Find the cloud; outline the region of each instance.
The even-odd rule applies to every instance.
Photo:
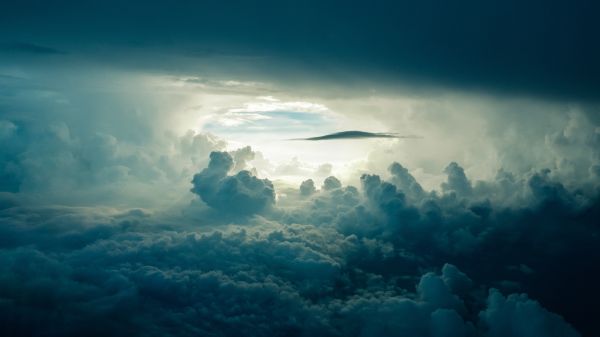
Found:
[[[546,170],[517,176],[501,170],[494,180],[472,183],[459,164],[451,163],[445,171],[447,178],[440,192],[424,190],[401,164],[390,165],[390,184],[379,176],[366,174],[361,177],[361,190],[351,186],[328,190],[324,189],[313,195],[308,204],[286,212],[280,221],[285,223],[306,222],[320,226],[333,226],[339,232],[347,236],[355,236],[360,240],[375,240],[380,245],[388,244],[392,250],[380,248],[377,258],[365,257],[354,262],[364,270],[383,275],[415,275],[424,266],[432,264],[440,266],[449,261],[454,261],[469,272],[464,273],[449,263],[442,268],[442,281],[431,275],[423,279],[423,295],[435,294],[436,307],[451,309],[461,314],[470,306],[473,286],[487,283],[510,292],[517,290],[535,293],[540,302],[551,303],[553,310],[568,313],[569,322],[582,322],[577,326],[585,331],[593,331],[593,320],[578,310],[591,292],[598,293],[589,281],[579,283],[579,289],[570,288],[568,278],[561,269],[569,261],[600,261],[600,252],[596,249],[598,229],[593,225],[598,212],[598,190],[587,192],[566,187]],[[578,293],[566,300],[556,301],[550,289],[559,285]],[[569,275],[586,274],[587,262],[580,265],[570,265]],[[396,269],[392,272],[386,271],[392,266]],[[491,267],[482,267],[481,262]],[[585,305],[594,305],[591,300]]]
[[[447,182],[442,184],[442,190],[445,192],[454,192],[461,196],[467,196],[472,193],[472,188],[471,184],[465,176],[464,169],[455,162],[451,162],[443,171],[448,174]]]
[[[458,200],[453,190],[441,195],[424,191],[422,199],[407,199],[400,188],[375,175],[363,175],[361,188],[340,185],[316,192],[289,209],[236,208],[242,193],[250,206],[263,205],[264,199],[250,200],[269,184],[242,170],[231,176],[235,156],[227,152],[211,152],[208,167],[194,177],[194,190],[214,208],[247,215],[260,210],[261,216],[236,219],[233,225],[200,230],[197,223],[168,214],[153,214],[137,209],[125,211],[95,208],[35,207],[12,204],[0,211],[0,273],[0,331],[6,335],[103,335],[107,334],[162,335],[205,334],[223,336],[245,335],[402,336],[534,336],[555,335],[580,336],[563,318],[523,295],[504,295],[498,290],[489,290],[492,283],[508,279],[536,292],[536,297],[554,296],[542,284],[569,288],[560,282],[558,269],[567,273],[568,282],[581,272],[575,264],[568,269],[564,259],[598,262],[597,237],[575,228],[593,224],[596,204],[574,203],[560,193],[572,193],[547,176],[524,181],[525,187],[550,193],[532,193],[524,209],[496,208],[492,195],[488,206],[478,205],[480,189]],[[512,268],[518,262],[536,270],[535,279]],[[593,281],[586,288],[569,290],[575,300],[594,287]],[[562,225],[579,218],[577,227]],[[231,190],[227,179],[236,179]],[[473,207],[490,208],[487,213]],[[251,179],[248,185],[239,180]],[[222,211],[215,216],[227,217]]]
[[[19,174],[19,191],[0,194],[0,334],[5,335],[178,335],[285,335],[368,336],[385,335],[438,336],[551,335],[553,330],[568,335],[597,335],[596,319],[587,308],[596,305],[598,276],[591,271],[600,262],[598,222],[598,181],[577,178],[593,169],[593,160],[576,161],[578,168],[571,171],[533,169],[523,172],[503,169],[489,179],[477,180],[458,161],[447,166],[439,188],[433,191],[416,178],[421,172],[408,164],[393,163],[387,172],[365,173],[360,180],[328,178],[321,190],[301,197],[299,187],[276,191],[285,202],[275,202],[273,185],[248,171],[257,155],[250,147],[223,153],[226,144],[215,136],[191,131],[183,135],[160,138],[165,144],[142,147],[114,132],[89,132],[86,138],[73,121],[33,124],[10,118],[6,124],[2,159],[15,165]],[[47,197],[43,205],[27,199],[48,191],[77,198],[93,191],[103,194],[102,186],[133,185],[137,181],[157,188],[135,192],[166,201],[174,190],[177,198],[186,198],[183,205],[167,211],[156,208],[127,210],[55,206],[65,199]],[[576,159],[574,150],[595,139],[593,130],[578,139],[583,124],[571,122],[574,129],[564,133],[570,141],[550,142],[550,150],[557,146]],[[198,171],[193,188],[200,199],[190,204],[189,179]],[[569,296],[556,297],[556,289],[568,289]],[[133,202],[117,193],[125,205]],[[104,197],[110,200],[116,194],[107,192]]]
[[[600,71],[597,61],[600,51],[594,42],[598,24],[593,15],[598,7],[586,1],[577,1],[568,5],[550,4],[544,13],[536,12],[537,3],[520,4],[514,1],[496,1],[474,5],[469,3],[452,6],[444,3],[427,4],[410,2],[384,3],[380,6],[351,6],[334,18],[330,14],[338,10],[339,2],[323,4],[318,1],[308,1],[290,8],[271,0],[265,0],[259,6],[243,5],[233,14],[227,5],[216,3],[209,5],[190,3],[176,9],[159,5],[136,12],[141,6],[139,1],[133,1],[117,12],[111,3],[98,7],[86,3],[66,2],[51,8],[38,4],[17,4],[5,9],[1,38],[7,39],[17,36],[36,36],[39,40],[66,45],[69,49],[88,50],[98,42],[111,51],[122,51],[113,62],[132,66],[132,55],[136,55],[135,67],[195,69],[197,58],[189,58],[190,50],[217,50],[237,62],[229,65],[229,72],[243,60],[250,59],[254,61],[248,68],[262,67],[283,78],[307,73],[352,84],[357,80],[393,82],[410,81],[413,87],[431,85],[467,88],[483,88],[493,92],[512,92],[564,98],[598,98],[599,87],[595,80]],[[63,25],[82,27],[67,38]],[[279,19],[267,28],[256,24],[275,17]],[[95,20],[97,15],[112,17],[111,23]],[[156,57],[174,53],[180,58],[174,59]],[[152,23],[162,19],[166,26],[158,28]],[[203,59],[214,59],[214,53],[203,53]],[[433,17],[435,21],[426,27],[422,25]],[[509,28],[504,24],[508,17],[513,23]],[[312,30],[305,30],[307,22],[312,23]],[[140,20],[131,20],[134,12]],[[506,13],[502,18],[497,17],[498,12]],[[472,26],[481,26],[473,33]],[[169,38],[178,35],[177,42]],[[193,26],[187,25],[192,21],[198,22]],[[529,41],[538,41],[533,47]]]
[[[0,185],[0,330],[1,335],[178,335],[333,335],[485,336],[505,333],[504,326],[514,327],[514,334],[546,334],[549,327],[565,334],[597,335],[596,317],[587,308],[596,306],[598,275],[590,271],[600,262],[598,176],[592,175],[598,164],[597,129],[585,113],[574,113],[526,134],[502,118],[497,144],[515,148],[522,142],[533,148],[523,152],[498,151],[506,167],[489,176],[475,175],[474,151],[464,156],[470,164],[446,161],[444,144],[438,141],[428,157],[444,164],[415,166],[394,153],[386,154],[380,171],[361,170],[356,176],[342,175],[344,185],[331,174],[331,165],[298,167],[304,181],[329,176],[317,192],[314,182],[298,186],[276,189],[268,180],[258,178],[253,166],[264,157],[248,147],[226,153],[224,140],[198,131],[167,132],[148,107],[129,113],[129,104],[115,104],[116,96],[104,97],[116,116],[94,115],[98,122],[77,122],[82,103],[39,110],[38,104],[53,107],[57,93],[45,93],[45,98],[26,94],[28,104],[14,111],[47,111],[22,117],[3,109]],[[129,210],[109,208],[145,205],[139,198],[154,200],[155,207]],[[438,183],[434,189],[421,178],[435,175]],[[525,331],[524,317],[534,317],[537,323]],[[568,289],[569,296],[556,297],[556,289]],[[510,129],[523,136],[513,142]],[[195,194],[188,193],[192,176]],[[495,287],[499,295],[487,295]],[[13,98],[3,98],[9,107]]]
[[[155,203],[157,194],[174,193],[175,197],[181,197],[181,190],[185,189],[192,172],[207,164],[207,156],[210,151],[222,149],[226,143],[212,135],[188,133],[180,137],[162,138],[163,143],[145,147],[137,146],[132,142],[120,139],[109,133],[95,132],[81,136],[77,127],[65,122],[54,122],[43,126],[36,123],[23,123],[4,121],[2,125],[6,125],[3,142],[5,146],[0,150],[0,161],[2,165],[1,174],[0,191],[33,195],[39,198],[35,203],[51,203],[117,204],[134,200],[141,206]]]
[[[416,199],[421,199],[424,197],[425,193],[423,189],[413,176],[409,173],[407,169],[397,162],[393,162],[388,169],[392,176],[392,182],[408,195]]]
[[[580,336],[569,324],[565,323],[561,317],[555,314],[549,312],[540,306],[538,302],[531,300],[524,294],[519,295],[515,294],[505,297],[499,291],[492,289],[489,294],[487,308],[479,314],[482,320],[489,328],[488,336],[492,337],[501,336],[563,336],[567,337],[574,336]]]
[[[391,133],[376,133],[360,131],[343,131],[339,132],[315,137],[292,139],[295,140],[305,140],[312,141],[327,140],[350,139],[378,138],[421,138],[417,136],[402,136]]]
[[[300,189],[300,194],[303,196],[309,196],[315,193],[316,191],[315,185],[313,179],[309,179],[302,182],[299,189]]]
[[[228,174],[236,164],[230,154],[226,152],[211,152],[210,157],[210,161],[208,167],[193,177],[192,183],[194,186],[191,191],[199,195],[204,202],[215,209],[229,212],[235,214],[251,214],[260,212],[274,204],[275,200],[275,195],[273,184],[267,179],[261,179],[254,177],[250,171],[242,170],[234,175],[230,176]],[[239,158],[241,152],[235,152]]]
[[[333,176],[329,176],[324,180],[322,188],[324,190],[332,190],[341,188],[342,186],[341,182],[335,177]]]
[[[240,171],[247,167],[247,162],[252,160],[255,158],[255,154],[252,150],[250,146],[245,147],[232,151],[232,155],[235,166],[231,169],[235,172]]]

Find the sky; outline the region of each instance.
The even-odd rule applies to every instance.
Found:
[[[488,337],[597,336],[600,271],[600,60],[598,5],[592,1],[290,1],[23,1],[3,2],[0,17],[0,330],[1,336],[345,336]]]

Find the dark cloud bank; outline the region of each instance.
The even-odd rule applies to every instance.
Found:
[[[193,1],[180,2],[176,6],[164,1],[81,1],[63,0],[50,3],[30,0],[8,2],[0,15],[0,41],[22,41],[17,50],[34,53],[47,52],[54,49],[37,45],[59,46],[67,50],[84,51],[105,60],[105,52],[130,65],[161,63],[153,52],[173,53],[189,59],[167,62],[163,66],[175,69],[196,64],[199,58],[220,58],[267,57],[264,67],[275,71],[273,59],[289,61],[291,68],[342,79],[383,78],[393,81],[402,78],[415,86],[419,82],[463,88],[482,88],[494,92],[520,93],[572,99],[599,99],[600,53],[597,34],[600,29],[596,14],[599,8],[598,2],[588,0],[554,1],[531,0],[527,1],[504,0],[451,2],[434,0],[416,1],[391,1],[383,0],[348,3],[328,0],[284,1],[266,0],[249,2]],[[127,49],[139,52],[135,57],[121,51]],[[281,77],[290,78],[288,72]]]
[[[0,215],[0,330],[2,336],[360,336],[562,336],[598,335],[595,317],[598,298],[600,252],[598,188],[592,194],[565,187],[546,170],[518,177],[502,170],[493,181],[471,182],[456,162],[446,166],[447,179],[440,192],[426,191],[400,163],[391,164],[388,177],[364,174],[359,187],[345,186],[335,177],[327,178],[319,191],[310,179],[288,194],[293,203],[277,206],[273,184],[242,168],[252,153],[249,148],[231,153],[211,152],[209,166],[193,177],[192,189],[212,210],[194,203],[189,208],[199,208],[200,220],[182,220],[181,216],[152,214],[142,210],[116,211],[112,209],[28,206],[3,194]],[[205,227],[230,212],[238,216],[230,226]]]

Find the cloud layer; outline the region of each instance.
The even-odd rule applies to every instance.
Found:
[[[162,75],[93,67],[76,63],[77,50],[66,54],[28,56],[37,61],[21,61],[0,67],[0,335],[45,336],[118,335],[306,336],[599,336],[594,309],[599,297],[599,227],[600,131],[594,105],[441,95],[389,97],[365,90],[340,94],[317,82],[318,97],[277,93],[278,97],[257,97],[264,90],[280,90],[274,86],[255,87],[256,82],[240,82],[211,79],[174,80]],[[307,152],[290,151],[289,142],[276,143],[282,157],[272,163],[263,148],[252,148],[205,133],[202,127],[214,122],[242,123],[249,139],[264,136],[266,143],[295,136],[273,136],[253,117],[312,134],[321,134],[324,120],[347,130],[364,127],[426,135],[417,142],[383,138],[331,147],[331,142],[295,142]],[[350,155],[343,164],[332,159],[339,153]],[[56,62],[56,67],[43,67],[35,62]],[[371,148],[365,152],[351,152],[361,145]]]
[[[281,78],[303,76],[307,72],[327,78],[345,81],[382,79],[391,82],[402,79],[417,86],[423,83],[471,89],[482,88],[495,92],[513,92],[557,97],[598,99],[599,87],[596,80],[600,72],[599,59],[600,51],[595,40],[598,24],[594,14],[599,9],[596,3],[584,0],[547,3],[536,1],[527,2],[494,0],[483,3],[468,1],[453,5],[442,1],[409,2],[374,1],[375,3],[345,6],[336,1],[307,1],[293,3],[265,0],[257,4],[187,3],[175,8],[161,1],[154,1],[151,6],[144,6],[145,2],[131,1],[126,4],[110,1],[100,4],[66,0],[52,6],[29,1],[10,4],[2,13],[0,40],[22,40],[30,46],[36,42],[88,53],[87,58],[107,60],[103,51],[107,49],[108,61],[129,66],[180,69],[193,69],[199,60],[214,59],[229,61],[225,69],[247,60]],[[166,55],[177,56],[173,58],[155,57]],[[75,32],[71,31],[72,26],[81,27]],[[101,50],[94,47],[99,44],[105,47]],[[110,16],[110,21],[97,19]]]
[[[251,149],[232,152],[211,152],[208,167],[194,176],[192,191],[215,212],[193,203],[187,207],[199,212],[201,221],[169,213],[152,214],[140,209],[121,211],[106,208],[32,207],[17,202],[7,203],[0,212],[0,276],[0,330],[7,336],[44,335],[56,336],[109,335],[318,336],[581,336],[573,326],[588,334],[595,332],[593,317],[577,311],[594,305],[598,275],[588,271],[600,261],[598,226],[598,195],[569,190],[545,171],[508,180],[502,172],[495,181],[471,183],[458,163],[449,163],[441,193],[424,190],[406,168],[397,162],[389,166],[389,182],[377,175],[363,174],[360,187],[344,186],[336,177],[328,177],[319,191],[309,180],[277,207],[273,187],[267,179],[260,179],[233,161],[251,157]],[[569,289],[569,296],[557,298],[555,288]],[[233,213],[244,217],[218,220]],[[587,279],[583,283],[574,280],[585,273]]]

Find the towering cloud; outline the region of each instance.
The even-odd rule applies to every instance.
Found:
[[[309,179],[302,182],[299,189],[300,189],[300,194],[303,196],[309,196],[315,193],[316,192],[316,188],[313,179]]]
[[[444,171],[447,175],[447,182],[442,184],[442,190],[446,192],[454,192],[461,196],[469,196],[472,191],[472,187],[470,182],[467,178],[464,172],[464,169],[455,162],[451,162],[445,169]]]
[[[400,189],[410,196],[416,199],[422,199],[424,196],[424,190],[414,177],[409,173],[407,169],[400,164],[395,162],[390,165],[388,169],[392,176],[392,182],[397,185],[399,189]]]
[[[341,182],[337,178],[333,176],[328,176],[324,181],[322,187],[323,190],[327,190],[327,191],[340,188],[342,186]]]
[[[267,179],[260,179],[252,175],[252,173],[246,170],[240,171],[234,175],[230,176],[228,174],[236,164],[230,154],[226,152],[211,152],[208,167],[193,177],[192,183],[193,185],[192,192],[198,194],[203,201],[210,206],[218,210],[230,212],[236,214],[253,214],[261,211],[274,204],[275,200],[275,193],[272,183]],[[238,156],[245,157],[244,152],[236,152]]]

